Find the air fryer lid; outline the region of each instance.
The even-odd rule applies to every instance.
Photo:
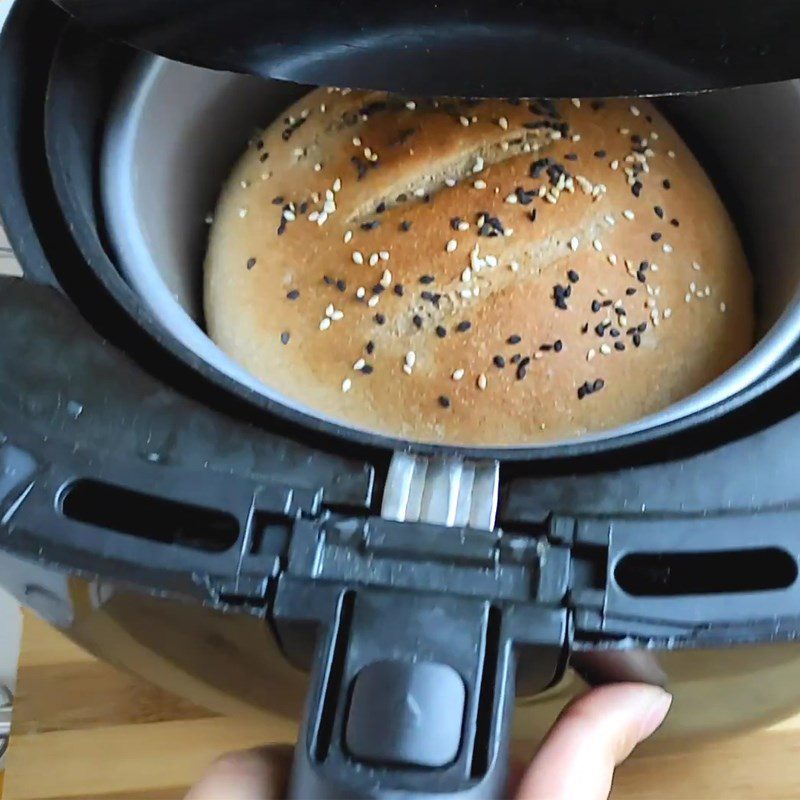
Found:
[[[795,36],[800,29],[800,5],[794,0],[566,0],[489,0],[405,0],[395,3],[346,0],[56,0],[61,6],[85,23],[137,47],[189,63],[311,84],[383,89],[399,92],[464,96],[597,96],[680,93],[783,80],[798,76]]]

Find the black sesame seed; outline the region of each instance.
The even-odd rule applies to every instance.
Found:
[[[328,275],[324,275],[323,277],[323,281],[326,285],[330,286],[334,285],[335,281],[332,277]]]
[[[347,287],[346,281],[343,279],[338,279],[336,282],[336,286],[339,291],[341,292],[345,292]]]
[[[567,271],[567,276],[570,282],[575,283],[579,282],[580,276],[575,270],[571,269]]]
[[[423,324],[423,320],[421,316],[415,314],[412,318],[412,322],[417,328],[421,328]]]
[[[398,194],[396,198],[396,202],[401,203],[403,203],[407,201],[407,195],[404,193],[400,193],[402,194]]]
[[[520,362],[517,368],[516,375],[516,380],[522,380],[526,377],[527,373],[527,364]]]
[[[261,150],[263,149],[264,145],[264,140],[260,139],[256,141],[256,149],[260,151]]]
[[[282,205],[284,202],[284,197],[282,196],[276,196],[271,201],[273,205]]]
[[[592,385],[592,392],[596,392],[602,390],[605,384],[604,380],[600,378],[597,378]]]
[[[269,157],[269,152],[265,152],[259,155],[259,163],[263,163],[267,161]]]
[[[446,328],[440,325],[439,324],[435,329],[436,335],[440,338],[445,338],[447,334]]]
[[[579,387],[578,386],[577,393],[578,400],[582,400],[587,394],[587,388],[589,384],[585,383]]]
[[[653,242],[657,242],[662,238],[662,234],[661,233],[656,231],[652,233],[650,238]]]
[[[638,332],[633,334],[632,340],[635,347],[639,347],[641,343],[641,337],[639,333]]]
[[[253,269],[256,264],[257,263],[256,258],[252,257],[247,260],[246,265],[247,269],[249,270]]]
[[[471,327],[471,322],[465,320],[458,323],[456,327],[456,332],[462,333],[468,331]]]
[[[623,351],[627,348],[625,348],[625,344],[621,341],[616,341],[614,344],[614,348],[619,351]]]
[[[363,223],[360,226],[363,230],[368,231],[372,230],[376,228],[380,225],[380,221],[375,220]]]
[[[400,227],[403,232],[408,232],[413,224],[409,221],[405,220],[401,223]]]
[[[641,182],[637,180],[633,184],[631,188],[632,194],[637,198],[640,196],[643,186]]]
[[[289,344],[288,343],[290,339],[290,333],[287,331],[285,331],[280,334],[280,340],[283,345]]]
[[[556,340],[553,346],[554,351],[558,353],[562,351],[563,347],[563,343],[561,339],[557,340]]]
[[[455,217],[450,220],[450,225],[452,230],[457,231],[459,230],[459,226],[462,221],[460,217]]]
[[[376,207],[376,213],[380,214],[384,212],[386,209],[386,203],[382,200]]]
[[[373,286],[372,289],[373,294],[378,295],[382,294],[385,290],[385,288],[382,284],[378,283]]]
[[[605,150],[601,149],[594,152],[594,156],[601,159],[606,157],[607,153]]]
[[[640,334],[641,333],[645,332],[647,328],[647,324],[646,322],[642,322],[637,326],[637,330]]]
[[[646,277],[645,273],[640,270],[636,273],[637,280],[641,283],[645,283],[646,281]]]
[[[609,333],[612,338],[616,338],[620,336],[620,332],[619,329],[615,328],[610,328]]]
[[[404,286],[401,284],[396,284],[393,288],[395,295],[402,297],[404,294]]]
[[[589,328],[589,323],[587,322],[582,325],[580,330],[582,334],[586,334],[588,332]]]
[[[597,313],[601,308],[602,307],[600,301],[596,300],[593,300],[591,305],[591,309],[593,313]]]
[[[530,220],[535,223],[537,216],[537,211],[535,208],[530,211],[529,216]]]
[[[574,153],[568,153],[564,155],[565,160],[573,161],[577,161],[578,159],[578,155]]]
[[[539,350],[543,352],[548,352],[552,350],[553,349],[553,345],[545,343],[539,346]]]
[[[424,285],[428,285],[434,282],[435,280],[434,276],[430,275],[424,275],[419,278],[419,283]]]
[[[365,364],[360,370],[363,374],[367,375],[372,374],[374,370],[373,366],[369,364]]]
[[[605,107],[605,102],[601,100],[594,100],[590,103],[592,110],[597,111]]]
[[[518,364],[522,358],[521,354],[517,353],[516,353],[509,359],[511,364]]]
[[[299,298],[300,294],[299,290],[295,289],[291,289],[286,295],[287,299],[291,300],[295,300]]]
[[[674,227],[678,228],[680,224],[678,218],[674,218],[670,220],[670,224]]]
[[[520,335],[515,334],[507,337],[507,343],[511,345],[515,345],[521,342],[522,340]]]
[[[443,396],[439,396],[438,401],[440,406],[445,409],[449,408],[451,404],[450,400],[447,396],[441,395]]]
[[[302,201],[299,207],[299,214],[304,215],[308,209],[308,202],[306,201]]]
[[[366,353],[370,355],[374,352],[375,346],[374,342],[371,340],[366,343],[365,349]]]
[[[374,317],[375,322],[379,325],[383,325],[385,322],[385,317],[382,313],[377,313]]]
[[[669,179],[665,179],[662,181],[662,185],[665,190],[670,190],[671,188],[671,182]]]
[[[503,356],[498,354],[493,357],[493,362],[496,367],[500,368],[504,368],[506,364],[505,360]]]
[[[613,304],[613,300],[607,299],[602,301],[601,305],[604,307],[609,307]]]
[[[421,298],[424,300],[433,302],[434,294],[431,292],[426,290],[421,292]]]
[[[635,287],[628,287],[625,292],[627,296],[631,296],[636,294],[636,290],[637,291]]]
[[[654,207],[654,212],[659,219],[663,219],[664,217],[664,213],[663,208],[657,205],[655,206]]]

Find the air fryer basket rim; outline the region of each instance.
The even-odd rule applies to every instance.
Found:
[[[101,172],[102,199],[113,244],[124,275],[168,332],[214,367],[259,393],[265,394],[276,404],[335,426],[345,434],[372,434],[368,430],[321,415],[264,386],[220,350],[191,318],[185,307],[187,299],[185,290],[181,303],[176,298],[178,292],[167,288],[160,268],[171,255],[169,247],[154,254],[140,223],[141,209],[136,206],[133,174],[139,179],[146,170],[136,163],[135,151],[142,127],[159,118],[158,93],[162,84],[195,79],[198,91],[201,84],[210,93],[244,91],[238,88],[253,79],[212,72],[149,55],[140,55],[123,83],[111,112],[104,142]],[[659,412],[623,426],[566,440],[547,443],[464,448],[412,441],[402,443],[402,449],[430,448],[463,451],[468,450],[484,456],[500,448],[506,456],[526,451],[563,453],[567,449],[620,442],[628,435],[653,431],[723,403],[754,384],[780,362],[800,335],[800,312],[795,295],[784,307],[780,317],[749,353],[728,371],[694,394]],[[797,84],[786,84],[783,90],[800,101]],[[287,96],[285,87],[279,85],[279,97]],[[246,90],[248,97],[253,93],[249,85]],[[183,264],[185,271],[194,265]]]

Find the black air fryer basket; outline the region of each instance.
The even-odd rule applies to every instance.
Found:
[[[312,676],[293,777],[294,796],[501,795],[515,701],[557,685],[569,666],[590,682],[631,678],[670,683],[661,655],[696,650],[698,673],[712,680],[728,649],[758,644],[765,655],[800,634],[800,485],[796,479],[800,433],[796,347],[760,379],[724,401],[666,425],[598,442],[537,449],[462,450],[402,442],[337,426],[286,408],[224,375],[169,334],[122,276],[108,239],[100,196],[99,156],[110,107],[137,54],[127,43],[189,63],[296,81],[468,95],[591,95],[686,92],[793,78],[800,9],[794,2],[757,3],[603,3],[573,2],[404,4],[235,2],[63,2],[88,28],[45,0],[18,0],[0,40],[0,215],[25,276],[0,279],[0,548],[12,563],[112,585],[133,598],[129,620],[163,600],[204,621],[157,645],[178,659],[211,629],[273,649]],[[230,680],[245,655],[223,648],[197,672],[204,675],[230,660]],[[523,68],[534,46],[558,67],[536,77]],[[236,692],[261,704],[263,677],[250,671]],[[44,589],[28,582],[18,594],[33,605]]]

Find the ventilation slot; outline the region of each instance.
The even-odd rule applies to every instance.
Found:
[[[227,513],[144,494],[93,480],[82,480],[74,483],[65,490],[61,502],[61,512],[69,519],[147,540],[179,545],[209,552],[221,552],[233,546],[239,537],[239,524],[235,517]]]
[[[765,548],[731,551],[716,551],[685,553],[633,554],[625,556],[615,566],[614,576],[619,587],[629,595],[637,597],[664,597],[762,592],[784,589],[794,584],[798,574],[797,562],[786,551],[775,548]]]

